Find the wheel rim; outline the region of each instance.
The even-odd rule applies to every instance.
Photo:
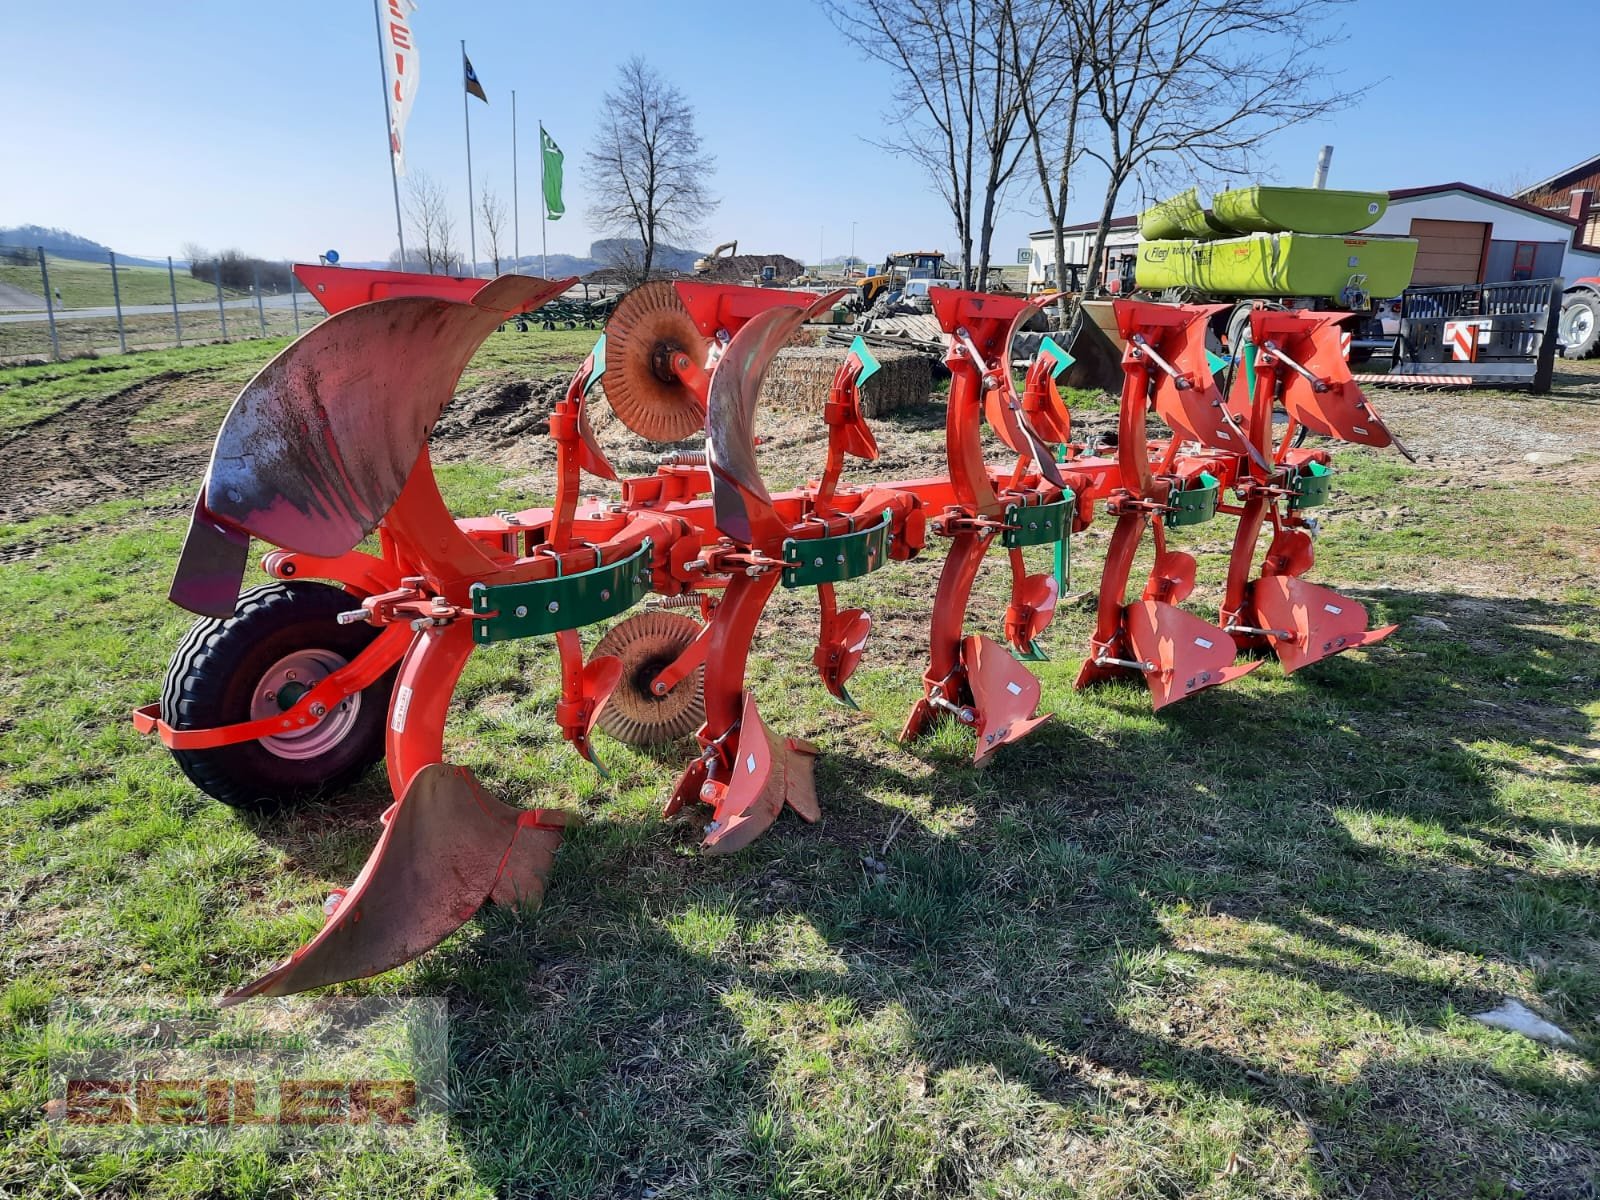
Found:
[[[313,685],[347,664],[347,660],[334,651],[309,647],[284,656],[271,665],[253,689],[250,712],[251,720],[276,716],[288,709]],[[343,741],[355,724],[361,708],[361,694],[357,693],[347,697],[317,724],[289,733],[260,739],[259,744],[276,757],[293,760],[306,760],[325,754]]]
[[[1568,309],[1565,315],[1563,341],[1568,345],[1577,345],[1586,341],[1594,330],[1595,318],[1593,310],[1586,305],[1578,304]]]

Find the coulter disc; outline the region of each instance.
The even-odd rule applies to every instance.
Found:
[[[674,442],[691,436],[702,429],[706,418],[703,402],[671,369],[672,354],[685,351],[696,367],[703,367],[708,347],[670,281],[651,281],[633,290],[621,300],[606,327],[607,363],[604,379],[605,394],[617,415],[630,430],[653,442]]]
[[[704,723],[703,665],[697,667],[664,696],[654,696],[649,687],[660,671],[671,665],[700,632],[701,626],[691,618],[659,611],[643,611],[613,626],[595,647],[594,656],[613,655],[622,660],[622,676],[597,717],[599,727],[623,742],[641,746],[663,743],[692,734]]]

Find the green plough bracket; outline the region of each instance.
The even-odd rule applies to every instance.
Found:
[[[1052,544],[1065,540],[1070,532],[1075,510],[1075,496],[1069,493],[1062,500],[1048,504],[1034,505],[1010,505],[1005,509],[1004,522],[1009,527],[1001,532],[1001,545],[1009,549]]]
[[[1220,482],[1208,473],[1201,473],[1202,486],[1170,494],[1170,503],[1164,523],[1170,527],[1181,527],[1203,523],[1214,518],[1220,497]]]
[[[1332,489],[1332,471],[1319,462],[1312,461],[1305,464],[1304,468],[1291,482],[1297,493],[1290,499],[1290,508],[1295,511],[1327,503]]]
[[[637,552],[615,563],[584,572],[537,581],[496,585],[475,584],[471,589],[474,643],[481,644],[538,636],[581,627],[621,614],[651,591],[651,543],[647,540]]]
[[[784,562],[782,585],[790,589],[842,581],[862,576],[883,566],[888,560],[888,542],[890,531],[890,513],[885,509],[881,522],[869,528],[839,535],[807,539],[787,539],[783,548]]]

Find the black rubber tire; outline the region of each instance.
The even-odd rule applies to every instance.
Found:
[[[1559,327],[1564,335],[1568,332],[1569,313],[1580,308],[1586,308],[1589,316],[1587,335],[1566,345],[1563,351],[1563,357],[1575,360],[1589,358],[1600,352],[1600,294],[1585,290],[1568,293],[1563,300]]]
[[[162,719],[175,729],[209,728],[250,719],[251,694],[272,665],[297,650],[324,649],[350,662],[378,636],[379,630],[367,624],[339,625],[335,617],[358,603],[343,589],[313,580],[264,584],[242,593],[232,618],[197,620],[174,653],[166,675],[160,705]],[[302,759],[284,758],[258,741],[206,750],[172,750],[180,770],[202,791],[231,807],[258,812],[272,811],[346,786],[384,756],[388,704],[398,671],[398,666],[360,694],[361,707],[346,735],[322,754]]]

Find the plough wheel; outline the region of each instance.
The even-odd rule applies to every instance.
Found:
[[[161,695],[161,718],[175,729],[204,729],[258,718],[288,708],[310,685],[355,658],[378,636],[379,630],[365,624],[338,625],[337,615],[355,605],[349,593],[313,580],[261,585],[242,594],[232,618],[197,620],[171,659]],[[260,811],[345,786],[383,757],[386,715],[395,677],[393,671],[361,693],[350,697],[322,722],[300,733],[206,750],[172,750],[180,769],[201,790],[232,807]]]
[[[614,655],[623,661],[622,676],[597,718],[598,727],[620,740],[638,746],[659,744],[690,735],[704,723],[706,714],[703,687],[703,666],[698,666],[664,696],[654,696],[649,687],[660,671],[671,665],[700,632],[701,626],[690,618],[658,611],[646,611],[627,618],[609,630],[597,645],[592,657]]]
[[[635,289],[621,300],[607,326],[607,364],[604,380],[605,395],[621,421],[636,434],[655,442],[676,442],[700,431],[706,418],[701,402],[670,367],[671,356],[680,351],[687,353],[696,369],[704,366],[707,347],[672,283],[654,280]]]

